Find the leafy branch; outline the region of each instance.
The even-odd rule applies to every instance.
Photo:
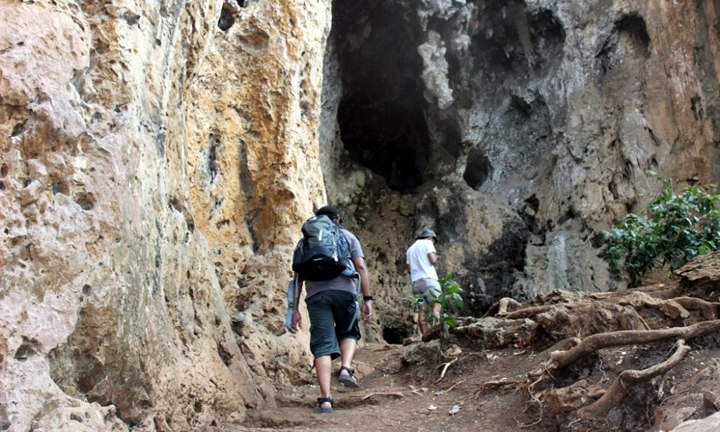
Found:
[[[628,213],[614,229],[603,233],[604,240],[608,246],[603,257],[613,269],[622,269],[630,276],[630,286],[636,286],[647,272],[653,269],[667,265],[673,270],[679,268],[694,257],[720,248],[720,195],[712,194],[711,190],[715,189],[715,185],[687,185],[678,195],[674,192],[670,180],[651,171],[649,175],[659,178],[664,186],[659,194],[640,215]]]
[[[457,319],[454,311],[464,307],[464,301],[461,295],[463,291],[453,279],[453,275],[450,273],[438,279],[438,281],[441,287],[440,294],[436,296],[433,292],[433,297],[429,304],[423,307],[425,302],[423,295],[414,295],[411,299],[412,304],[415,311],[422,309],[421,313],[425,313],[425,317],[428,322],[433,322],[437,319],[433,316],[432,309],[433,305],[439,303],[441,306],[441,311],[440,322],[444,331],[448,330],[456,324]]]

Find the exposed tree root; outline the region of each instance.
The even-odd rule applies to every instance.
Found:
[[[521,308],[522,304],[511,298],[506,297],[501,299],[498,303],[498,309],[497,314],[500,315],[507,314],[509,307]]]
[[[462,380],[455,383],[446,389],[445,390],[441,390],[434,393],[437,395],[445,394],[449,392],[457,386],[465,382],[467,380]]]
[[[516,388],[528,390],[530,404],[539,406],[541,421],[543,416],[558,416],[576,414],[575,422],[602,417],[623,402],[630,389],[670,370],[680,364],[690,350],[685,341],[703,336],[716,335],[704,339],[711,347],[720,340],[720,302],[716,302],[720,287],[720,252],[703,257],[699,263],[691,263],[676,272],[681,279],[668,285],[660,284],[613,292],[589,293],[555,291],[539,295],[530,301],[522,303],[510,298],[502,298],[484,315],[493,319],[470,321],[466,320],[453,330],[456,337],[484,349],[493,348],[536,348],[548,353],[548,360],[537,364],[520,380],[514,377],[496,378],[480,385],[476,395],[488,389]],[[665,342],[669,345],[678,341],[673,354],[666,360],[642,370],[643,366],[658,361],[658,343]],[[706,391],[702,397],[708,407],[720,407],[720,397]],[[661,386],[657,393],[642,390],[636,394],[646,398],[662,398],[665,393]],[[638,370],[623,370],[625,362],[635,362],[642,365]],[[668,407],[670,419],[683,414]],[[440,365],[444,368],[440,380],[452,362]],[[622,412],[626,415],[632,410],[625,405]],[[633,403],[650,403],[650,399]],[[664,391],[677,391],[674,386]],[[654,343],[653,347],[637,347]]]
[[[480,385],[480,391],[492,388],[498,388],[511,387],[516,388],[524,386],[527,384],[526,380],[524,379],[510,380],[503,379],[497,380],[488,381]]]
[[[458,361],[458,358],[454,358],[454,359],[438,367],[443,367],[443,369],[439,378],[436,382],[436,383],[442,380],[444,377],[446,373],[449,366]]]
[[[684,340],[680,339],[677,344],[677,348],[674,354],[665,361],[661,363],[643,370],[625,370],[616,378],[609,389],[596,401],[591,404],[581,408],[577,412],[577,416],[597,418],[606,415],[610,409],[619,404],[625,396],[628,388],[641,382],[647,381],[656,376],[663,374],[677,365],[691,348],[686,345]]]
[[[589,297],[596,299],[617,299],[633,295],[636,293],[644,293],[661,300],[670,299],[682,295],[682,290],[677,284],[669,287],[663,284],[657,284],[659,285],[654,285],[643,287],[618,291],[595,293],[591,293]]]
[[[687,310],[699,311],[704,319],[711,320],[718,318],[718,314],[720,313],[720,303],[714,302],[709,302],[701,299],[690,297],[678,297],[673,300],[676,302]]]
[[[544,305],[542,306],[538,306],[521,309],[513,312],[499,313],[497,315],[507,319],[515,319],[528,318],[533,317],[541,313],[547,312],[549,310],[554,306],[550,305]]]
[[[595,334],[584,339],[576,346],[566,351],[557,351],[550,354],[550,365],[552,369],[562,369],[574,363],[584,356],[600,349],[636,344],[644,344],[672,338],[682,338],[686,340],[720,330],[720,320],[712,320],[698,323],[690,326],[658,330],[642,331],[621,331]]]

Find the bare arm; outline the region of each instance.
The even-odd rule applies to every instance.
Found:
[[[429,252],[428,255],[429,262],[433,265],[435,265],[437,261],[437,254],[434,252]]]
[[[303,286],[303,280],[299,279],[299,275],[295,272],[294,276],[296,283],[294,281],[293,288],[293,303],[294,307],[292,321],[292,326],[294,330],[298,330],[300,326],[301,318],[302,320],[299,310],[299,299]]]
[[[354,265],[356,270],[361,276],[361,289],[363,296],[371,296],[372,294],[370,290],[369,279],[367,268],[365,261],[363,257],[357,257],[352,259]]]
[[[363,297],[369,297],[373,295],[370,289],[369,278],[366,263],[363,257],[357,257],[352,259],[356,270],[360,275],[361,289]],[[372,314],[372,300],[367,300],[363,299],[362,309],[361,307],[362,314],[362,318],[365,322],[369,322]]]

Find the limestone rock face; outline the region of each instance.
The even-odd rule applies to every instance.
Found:
[[[269,309],[282,309],[295,227],[324,197],[316,136],[324,41],[329,30],[329,5],[325,2],[85,2],[4,2],[0,8],[0,214],[2,225],[0,255],[0,424],[3,430],[192,430],[225,420],[242,421],[247,408],[274,402],[273,379],[289,379],[266,374],[267,363],[284,355],[289,366],[306,361],[306,337],[289,339],[281,333],[284,309],[269,326],[254,323]]]
[[[717,5],[714,1],[495,0],[251,0],[158,2],[153,0],[1,2],[0,7],[0,353],[0,430],[193,430],[224,421],[243,422],[247,409],[275,403],[274,383],[291,381],[310,363],[307,326],[295,336],[283,330],[290,260],[301,222],[326,202],[340,206],[347,226],[360,237],[368,261],[377,314],[362,339],[396,342],[412,332],[411,309],[401,306],[408,291],[404,252],[420,229],[433,228],[439,233],[440,274],[452,272],[466,293],[469,314],[476,314],[501,296],[527,297],[554,289],[601,290],[621,287],[598,256],[600,232],[628,211],[639,211],[660,185],[643,174],[649,168],[681,181],[720,182],[719,126]]]
[[[525,298],[556,289],[591,291],[624,287],[624,281],[612,279],[600,256],[601,233],[628,211],[640,212],[662,185],[645,173],[650,169],[676,180],[679,188],[690,182],[717,183],[719,179],[717,141],[718,72],[717,63],[718,37],[711,24],[718,16],[715,2],[597,1],[450,1],[394,2],[337,0],[334,21],[340,24],[330,38],[338,64],[327,76],[340,84],[324,83],[329,88],[342,88],[342,96],[337,98],[337,133],[328,134],[327,153],[337,152],[338,139],[350,163],[326,170],[328,196],[353,208],[361,238],[369,243],[371,270],[382,275],[380,290],[395,299],[408,292],[403,253],[420,229],[432,227],[439,233],[440,274],[452,272],[465,290],[470,312],[479,313],[503,295]],[[412,320],[409,311],[381,310],[379,328],[398,328],[399,322]]]

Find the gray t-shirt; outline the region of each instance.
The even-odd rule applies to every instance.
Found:
[[[351,278],[344,276],[339,276],[333,279],[325,281],[305,281],[305,285],[307,292],[306,299],[319,292],[331,290],[336,290],[349,292],[356,295],[358,293],[358,289],[357,285],[358,279]],[[365,258],[359,241],[355,235],[349,231],[341,227],[343,233],[347,239],[349,244],[351,259],[359,257]]]

